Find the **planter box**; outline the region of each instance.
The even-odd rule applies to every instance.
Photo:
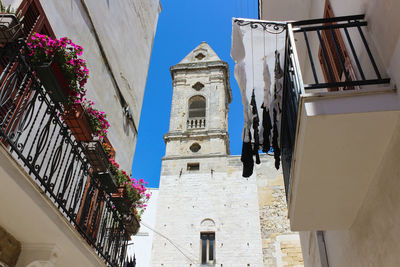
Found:
[[[94,171],[95,172],[106,172],[110,163],[109,159],[100,141],[96,140],[97,141],[88,142],[85,146],[85,150],[84,152],[86,156]]]
[[[13,14],[6,14],[2,13],[4,14],[0,14],[0,43],[6,43],[15,41],[18,38],[22,35],[22,26],[20,23],[18,18]]]
[[[128,215],[123,215],[122,218],[123,223],[127,232],[129,236],[136,235],[140,228],[140,224],[135,214],[131,213]]]
[[[118,186],[118,192],[116,193],[111,194],[111,199],[118,211],[122,214],[128,214],[130,213],[130,209],[132,205],[132,202],[127,199],[126,196],[126,189],[124,186],[120,186],[119,188]]]
[[[58,64],[54,62],[49,62],[51,63],[46,63],[40,66],[35,66],[34,68],[38,77],[39,77],[40,81],[48,93],[53,102],[58,103],[66,103],[71,92],[69,85],[64,76]]]
[[[118,188],[116,179],[114,175],[107,171],[107,172],[96,173],[95,175],[100,182],[101,186],[107,193],[112,194],[118,193]]]
[[[74,106],[66,106],[63,116],[64,120],[68,126],[75,138],[77,142],[89,142],[93,140],[93,132],[90,126],[87,111],[80,105],[76,105]]]
[[[111,151],[109,152],[110,156],[110,157],[114,159],[115,157],[115,150],[112,145],[108,138],[106,137],[108,136],[104,136],[103,141],[103,142],[107,144],[111,147]]]

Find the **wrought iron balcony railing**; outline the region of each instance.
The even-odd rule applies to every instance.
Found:
[[[287,30],[285,50],[284,78],[282,108],[281,137],[282,164],[286,193],[288,198],[292,160],[292,155],[294,151],[296,130],[298,115],[299,97],[308,90],[324,89],[328,91],[347,90],[358,90],[362,86],[382,84],[388,84],[391,80],[382,77],[372,53],[363,30],[367,25],[363,15],[348,16],[292,22],[287,24]],[[314,83],[304,83],[304,70],[309,70]],[[299,55],[303,60],[300,65]],[[298,54],[300,50],[303,54]],[[319,62],[316,65],[317,58]]]
[[[59,116],[63,113],[63,106],[53,102],[32,69],[26,57],[26,48],[24,42],[20,41],[18,43],[10,44],[0,49],[1,64],[3,68],[0,77],[0,140],[13,156],[41,188],[58,209],[69,221],[72,225],[94,249],[98,255],[110,266],[124,266],[128,237],[121,217],[115,209],[109,195],[103,189],[84,154],[84,147],[77,142],[66,125]]]

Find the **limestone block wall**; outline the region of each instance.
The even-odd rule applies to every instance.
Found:
[[[208,69],[193,69],[176,72],[174,76],[174,85],[171,109],[170,128],[170,132],[186,130],[186,121],[188,117],[188,100],[195,95],[199,95],[205,97],[206,101],[206,129],[227,129],[227,116],[228,112],[227,105],[227,97],[225,93],[225,84],[223,76],[224,74],[222,68],[210,68]],[[202,83],[204,87],[198,91],[192,87],[198,82]]]
[[[262,250],[257,191],[257,184],[255,179],[244,179],[241,175],[241,165],[238,157],[217,156],[207,158],[163,160],[158,202],[156,224],[156,229],[161,235],[154,235],[151,266],[177,267],[184,266],[200,266],[200,232],[205,231],[211,231],[215,232],[216,245],[215,250],[215,266],[262,266]],[[200,171],[186,171],[186,164],[194,160],[200,163]]]
[[[299,236],[298,233],[290,232],[290,226],[288,216],[283,178],[281,171],[277,171],[274,166],[274,158],[265,154],[261,156],[261,164],[255,166],[255,171],[258,187],[258,192],[260,215],[261,235],[262,239],[263,259],[264,266],[274,266],[281,267],[285,266],[296,267],[304,266]]]
[[[215,155],[219,154],[220,155],[227,155],[227,147],[229,144],[227,139],[227,135],[224,135],[222,139],[220,135],[212,136],[206,135],[200,138],[196,137],[183,138],[183,136],[179,137],[169,141],[168,145],[166,147],[166,153],[167,157],[175,157],[183,155],[201,156],[206,156],[211,153]],[[196,152],[191,152],[190,147],[195,143],[200,145],[200,149]]]

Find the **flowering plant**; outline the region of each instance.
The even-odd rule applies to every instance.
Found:
[[[119,164],[112,158],[109,159],[110,163],[109,171],[114,175],[118,175],[119,168]],[[119,186],[120,183],[117,180]]]
[[[105,151],[108,158],[111,159],[112,155],[111,156],[112,150],[112,146],[109,144],[105,142],[102,142],[102,144],[104,151]]]
[[[82,100],[86,93],[86,91],[84,87],[89,77],[89,71],[87,68],[85,60],[78,57],[82,55],[83,48],[80,46],[75,44],[69,39],[65,37],[58,39],[53,39],[46,35],[35,33],[27,40],[28,51],[28,55],[30,58],[32,64],[37,65],[42,65],[45,63],[49,63],[53,61],[58,64],[70,88],[71,92],[69,99],[69,103],[75,103],[79,100]]]
[[[147,206],[146,202],[150,199],[151,195],[151,194],[147,192],[147,188],[145,186],[148,184],[142,179],[138,180],[132,177],[129,182],[128,180],[125,185],[127,190],[127,197],[134,203],[133,208],[137,210],[138,214],[140,215],[143,213]]]
[[[151,194],[147,192],[146,184],[149,184],[142,179],[138,179],[132,178],[124,171],[119,169],[119,165],[114,159],[110,159],[110,170],[113,174],[117,176],[117,182],[119,186],[125,186],[125,193],[124,197],[126,197],[128,201],[132,203],[131,208],[130,206],[130,211],[135,213],[139,219],[141,215],[147,207],[147,201],[151,198]]]
[[[107,135],[108,128],[111,126],[106,118],[106,116],[105,112],[101,111],[98,110],[94,108],[94,102],[90,100],[84,99],[84,105],[88,113],[89,117],[89,123],[94,133],[94,136],[97,136],[102,138]],[[79,99],[76,103],[80,103]]]

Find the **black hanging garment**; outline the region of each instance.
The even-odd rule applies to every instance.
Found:
[[[242,149],[241,160],[243,164],[243,169],[242,176],[246,178],[251,176],[253,173],[254,164],[253,155],[253,151],[251,141],[251,134],[249,130],[249,142],[245,142],[243,141]]]
[[[271,145],[270,144],[270,139],[272,126],[270,116],[269,109],[266,108],[263,103],[261,107],[263,110],[263,114],[262,119],[263,119],[262,123],[263,127],[263,139],[262,150],[265,154],[266,153],[270,150]]]
[[[260,159],[258,151],[260,147],[259,140],[259,135],[258,131],[259,127],[259,119],[256,102],[255,99],[254,88],[253,90],[250,105],[252,106],[252,110],[253,118],[252,123],[254,134],[254,138],[253,155],[257,156],[256,157],[256,164],[261,164]]]
[[[272,146],[274,150],[274,154],[275,164],[276,169],[279,169],[280,165],[280,151],[278,139],[279,139],[278,122],[278,113],[281,114],[281,110],[280,105],[281,98],[282,86],[279,81],[283,76],[283,72],[281,68],[280,61],[280,53],[277,51],[275,51],[275,66],[274,70],[275,82],[274,90],[273,113],[273,125],[272,142]]]
[[[277,117],[277,112],[275,108],[273,110],[273,121],[274,119],[273,133],[272,144],[274,152],[275,165],[276,169],[279,169],[280,165],[280,149],[278,143],[278,136]]]
[[[135,254],[133,258],[126,259],[128,260],[125,262],[125,267],[135,267],[136,265],[136,261]]]

